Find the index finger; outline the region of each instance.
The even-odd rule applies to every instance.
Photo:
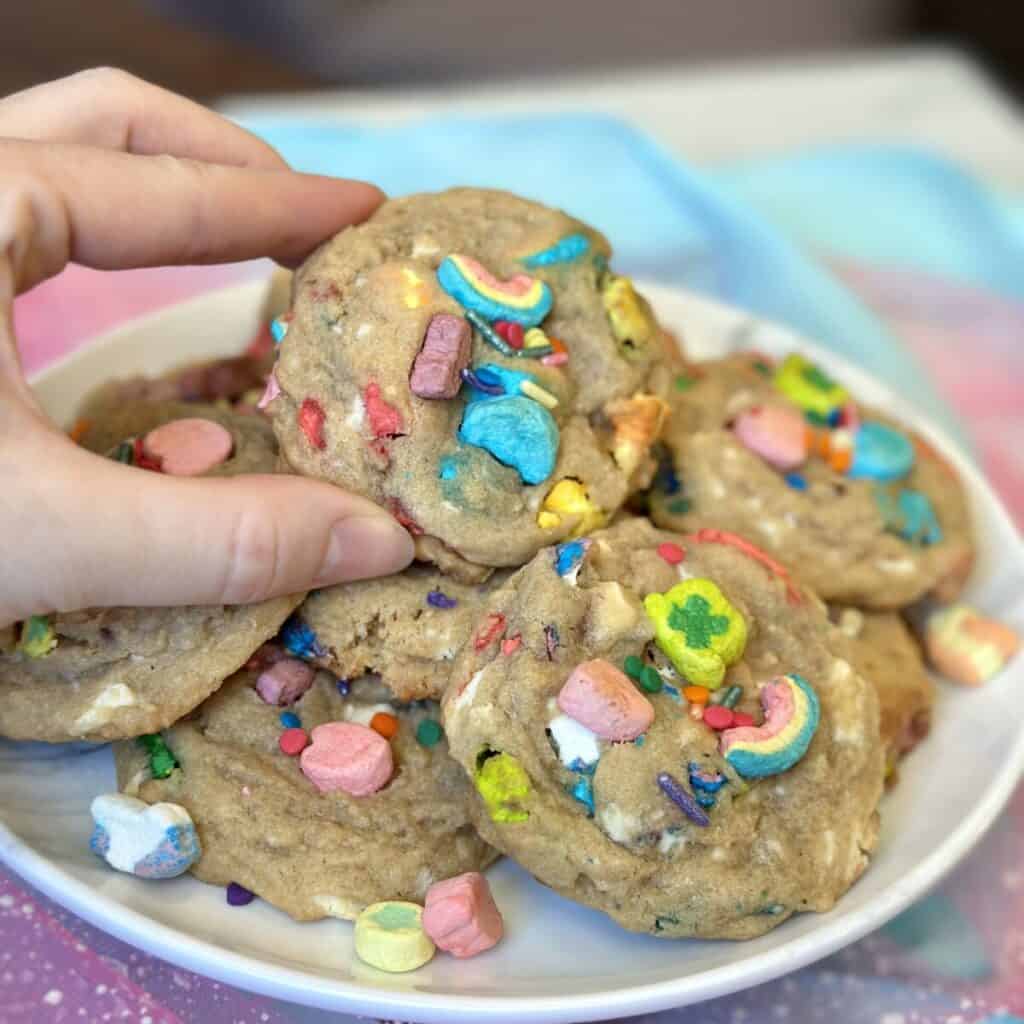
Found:
[[[0,100],[0,136],[25,140],[87,145],[144,155],[165,154],[224,164],[282,170],[288,165],[270,145],[226,118],[190,100],[118,69],[96,68],[24,90]]]

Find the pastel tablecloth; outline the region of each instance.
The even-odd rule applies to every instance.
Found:
[[[658,1024],[794,1024],[839,1020],[849,1024],[967,1024],[1024,1021],[1024,787],[983,842],[941,888],[885,928],[844,951],[787,978],[697,1007],[640,1018]],[[876,318],[881,334],[914,355],[965,436],[1019,524],[1024,523],[1024,304],[1009,277],[989,285],[953,267],[915,266],[913,260],[884,265],[852,258],[847,246],[812,237],[802,241],[825,251],[830,278],[849,301],[862,303],[860,316]],[[0,868],[0,1022],[135,1021],[145,1024],[205,1023],[293,1024],[347,1019],[246,994],[145,955],[93,928]],[[154,270],[104,276],[76,267],[18,300],[16,321],[26,366],[35,369],[124,318],[263,270],[258,264],[203,270]],[[742,190],[743,180],[734,178],[722,187]],[[915,365],[901,355],[896,360],[901,369]]]

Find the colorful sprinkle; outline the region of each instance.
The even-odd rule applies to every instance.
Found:
[[[656,693],[661,692],[664,684],[660,674],[653,666],[645,665],[642,670],[639,682],[640,687],[645,691],[649,693]]]
[[[273,319],[270,323],[270,330],[274,343],[278,345],[281,344],[286,336],[289,326],[288,319],[287,321],[284,316]]]
[[[688,390],[698,383],[698,378],[690,376],[686,374],[678,374],[674,380],[674,386],[677,391],[683,392]]]
[[[422,746],[430,748],[436,745],[443,739],[444,735],[443,727],[437,720],[430,718],[424,718],[418,723],[415,734],[417,742]]]
[[[234,882],[230,882],[226,888],[226,901],[228,905],[239,907],[249,905],[255,898],[255,894],[238,883]]]
[[[475,956],[493,947],[503,936],[503,920],[486,880],[480,872],[469,872],[458,876],[432,884],[427,891],[422,921],[425,932],[439,948],[460,959]]]
[[[643,606],[654,623],[656,642],[682,676],[710,689],[720,686],[727,667],[740,658],[746,645],[747,629],[745,619],[725,597],[715,583],[707,579],[688,579],[676,584],[664,594],[652,593],[645,597]]]
[[[683,695],[690,704],[707,704],[710,698],[711,692],[707,687],[696,685],[689,685],[683,688]]]
[[[141,469],[158,473],[162,472],[162,460],[157,456],[148,454],[145,450],[142,438],[136,438],[133,443],[132,464]]]
[[[700,827],[708,827],[711,823],[709,817],[694,799],[670,773],[662,772],[657,775],[657,783],[663,792],[686,816],[691,822]]]
[[[399,729],[399,721],[397,717],[391,714],[383,712],[377,712],[372,717],[370,721],[370,728],[386,739],[391,739],[396,735]]]
[[[309,738],[305,730],[299,727],[289,727],[284,730],[279,737],[278,744],[281,752],[291,757],[298,756],[309,744]]]
[[[465,311],[466,318],[485,341],[505,356],[512,358],[519,354],[490,324],[486,319],[471,309]]]
[[[473,390],[483,395],[496,396],[505,394],[505,389],[500,379],[491,374],[485,369],[476,370],[469,368],[464,368],[461,372],[462,380]]]
[[[384,438],[391,439],[403,435],[403,419],[399,410],[383,399],[379,385],[375,382],[370,382],[364,390],[363,401],[373,436],[378,439]]]
[[[474,259],[454,253],[444,259],[437,270],[438,281],[443,289],[464,307],[477,313],[488,321],[502,320],[513,321],[527,327],[539,325],[550,311],[553,299],[551,290],[546,283],[524,274],[518,274],[507,280],[498,279]]]
[[[434,956],[435,946],[423,929],[423,909],[415,904],[402,901],[386,901],[372,904],[364,909],[357,918],[354,933],[355,952],[364,962],[377,969],[392,973],[404,973],[421,967]]]
[[[745,726],[752,726],[756,723],[754,717],[748,713],[740,711],[734,711],[733,720],[735,727]]]
[[[555,549],[555,566],[557,574],[571,584],[575,585],[590,543],[587,539],[578,539],[558,545]]]
[[[624,661],[624,670],[627,676],[636,683],[640,683],[645,665],[642,659],[635,655],[628,655]]]
[[[272,369],[267,378],[264,391],[257,404],[258,410],[265,410],[274,400],[280,396],[281,390],[275,371]]]
[[[322,450],[326,448],[326,443],[323,431],[326,416],[322,406],[315,398],[307,397],[302,401],[298,414],[298,424],[310,445],[317,450]]]
[[[733,709],[743,695],[742,687],[734,685],[729,687],[725,692],[721,703],[725,708]]]
[[[279,720],[282,726],[287,729],[296,729],[301,727],[301,720],[298,715],[292,712],[286,711],[279,714]]]
[[[507,620],[503,614],[497,613],[490,613],[485,620],[484,624],[474,638],[473,643],[474,650],[479,652],[484,650],[501,637],[505,633]]]
[[[526,821],[530,816],[524,805],[532,793],[529,777],[517,759],[506,753],[485,752],[482,759],[478,758],[478,766],[474,776],[474,782],[492,820],[497,823],[516,823]]]
[[[522,325],[513,321],[499,320],[492,324],[494,328],[509,345],[518,350],[524,348],[525,334]]]
[[[895,498],[885,488],[876,488],[874,493],[875,499],[887,531],[892,532],[912,544],[926,546],[941,542],[943,534],[930,499],[921,492],[901,487]]]
[[[114,793],[97,796],[91,803],[91,813],[94,825],[89,844],[92,851],[117,870],[148,879],[160,879],[176,877],[184,873],[200,858],[202,851],[198,835],[193,822],[186,809],[174,803],[156,803],[152,805],[124,794]]]
[[[147,755],[150,774],[153,779],[164,779],[169,777],[173,771],[179,767],[179,762],[160,734],[147,734],[137,738],[137,742]]]
[[[435,608],[448,610],[456,607],[458,603],[457,599],[453,598],[438,590],[432,590],[428,592],[426,600],[429,605]]]
[[[130,465],[134,465],[134,443],[131,441],[123,441],[110,453],[109,457],[115,461],[123,464]]]
[[[461,383],[461,373],[465,371],[470,359],[472,343],[472,331],[465,318],[441,312],[432,316],[428,324],[421,346],[412,366],[409,385],[411,392],[421,398],[434,400],[454,398],[458,393]]]
[[[553,661],[556,652],[560,645],[560,634],[556,625],[552,624],[546,624],[543,629],[547,659]]]
[[[587,490],[579,481],[569,478],[558,481],[545,498],[537,518],[537,525],[542,529],[555,529],[566,519],[576,520],[568,535],[572,539],[578,538],[603,526],[607,521],[607,514],[590,500]]]
[[[692,505],[691,499],[685,498],[678,498],[670,502],[666,505],[666,509],[669,514],[675,516],[682,516],[686,515],[690,512]]]
[[[761,778],[789,770],[804,756],[818,726],[820,711],[817,695],[806,680],[797,673],[775,677],[761,688],[760,698],[766,719],[761,726],[743,726],[729,729],[720,737],[720,751],[737,773],[744,778]]]
[[[577,262],[590,251],[590,240],[581,233],[573,233],[565,236],[548,247],[521,259],[520,262],[529,269],[550,266],[556,264]]]
[[[703,722],[711,728],[717,731],[728,729],[734,725],[734,716],[732,710],[720,704],[710,704],[704,708]]]
[[[56,633],[48,617],[41,615],[33,615],[23,622],[16,648],[30,658],[41,658],[48,654],[58,646],[58,641]]]
[[[339,695],[344,698],[349,695],[351,688],[349,681],[345,679],[336,679],[336,689]]]
[[[808,487],[806,478],[801,474],[797,472],[792,472],[785,475],[784,479],[786,484],[793,489],[799,491],[806,491]]]
[[[923,636],[926,653],[937,670],[952,680],[970,686],[977,686],[988,681],[1001,671],[1020,646],[1020,637],[1009,627],[983,616],[970,606],[961,603],[933,612],[926,621]]]
[[[679,565],[685,558],[685,549],[677,544],[669,542],[665,542],[658,545],[656,550],[658,555],[666,562],[670,565]]]
[[[508,465],[517,471],[525,484],[534,485],[545,482],[554,470],[559,446],[559,429],[550,412],[537,402],[519,395],[507,395],[467,404],[457,437],[463,442],[483,449],[504,465]]]
[[[509,656],[515,653],[522,645],[522,635],[518,633],[513,636],[504,639],[501,644],[501,654],[504,656]]]
[[[913,468],[915,452],[912,442],[902,433],[889,426],[873,421],[865,421],[853,435],[853,455],[848,474],[851,479],[871,479],[882,482],[890,482],[904,478]]]
[[[592,779],[586,775],[580,775],[570,789],[570,793],[575,800],[583,805],[586,809],[588,818],[594,817],[595,811],[595,806]]]
[[[698,541],[704,543],[717,543],[733,547],[759,563],[775,576],[782,580],[785,586],[789,603],[795,605],[802,603],[803,598],[800,591],[793,582],[788,570],[780,563],[772,558],[755,545],[736,534],[727,531],[711,528],[701,528],[693,537]]]

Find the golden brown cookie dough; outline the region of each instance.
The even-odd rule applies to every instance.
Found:
[[[376,673],[398,700],[440,699],[447,685],[454,660],[470,634],[484,598],[506,578],[508,573],[497,573],[484,584],[474,586],[460,583],[429,567],[414,566],[402,573],[384,578],[342,584],[312,592],[295,616],[311,629],[323,654],[309,659],[338,676],[349,679],[370,672]]]
[[[900,615],[894,612],[872,612],[849,607],[831,609],[841,633],[850,640],[850,656],[856,670],[875,687],[880,703],[880,729],[890,778],[894,778],[899,760],[913,749],[930,731],[935,692],[934,684],[927,674],[919,645]]]
[[[576,570],[559,552],[544,551],[486,600],[477,634],[459,658],[443,706],[452,753],[479,788],[471,810],[482,836],[562,895],[601,910],[629,929],[666,937],[747,938],[767,931],[795,912],[829,910],[866,867],[876,839],[884,770],[875,691],[841,654],[845,646],[818,599],[732,544],[679,538],[636,518],[594,535]],[[744,779],[720,751],[721,734],[693,716],[684,679],[653,641],[656,629],[641,599],[694,580],[712,580],[731,607],[686,599],[675,622],[698,649],[711,636],[729,637],[740,616],[748,631],[744,651],[725,671],[722,693],[741,687],[735,710],[762,722],[758,685],[793,672],[807,680],[820,705],[820,719],[803,756],[781,773]],[[653,707],[653,722],[638,740],[609,743],[568,717],[557,701],[579,664],[599,658],[642,678],[637,690]],[[668,772],[692,805],[700,794],[691,765],[719,785],[700,825],[666,795],[658,776]]]
[[[666,442],[671,455],[650,495],[650,515],[658,525],[683,532],[709,525],[740,533],[801,574],[802,579],[827,600],[870,608],[900,608],[932,592],[950,601],[966,580],[973,560],[974,546],[965,491],[949,464],[912,432],[868,409],[860,409],[861,417],[895,427],[914,442],[915,458],[908,476],[895,483],[877,484],[871,479],[852,479],[832,468],[822,456],[813,453],[796,472],[804,483],[799,487],[787,484],[786,475],[743,444],[730,427],[743,412],[757,406],[790,406],[787,400],[772,384],[771,367],[760,355],[740,354],[716,361],[694,364],[680,376],[683,389],[674,391]],[[933,508],[943,538],[934,544],[905,540],[886,523],[877,493],[891,506],[904,488],[923,494]]]
[[[354,683],[348,697],[341,695],[334,679],[322,671],[299,700],[286,709],[266,704],[256,691],[254,672],[239,672],[188,718],[162,734],[180,766],[164,779],[152,779],[147,754],[136,741],[120,743],[115,750],[119,788],[150,803],[171,802],[185,807],[197,827],[203,855],[191,870],[202,881],[224,886],[234,881],[301,921],[331,916],[352,919],[368,904],[389,898],[421,901],[432,882],[485,867],[498,855],[475,834],[466,811],[471,788],[458,765],[449,758],[444,738],[429,747],[417,740],[417,727],[425,720],[438,721],[437,704],[391,705],[389,692],[370,678]],[[375,712],[396,715],[400,727],[391,742],[396,771],[388,785],[372,795],[357,798],[339,790],[322,795],[302,773],[299,758],[286,755],[279,746],[282,710],[296,715],[307,732],[329,721],[351,721],[366,725]]]
[[[304,595],[294,595],[245,606],[194,606],[171,608],[108,608],[56,614],[44,618],[56,646],[33,657],[25,649],[0,647],[0,734],[13,738],[51,741],[120,739],[160,730],[187,713],[216,689],[227,675],[239,668],[262,643],[273,636]],[[210,418],[233,434],[234,448],[228,460],[210,471],[211,477],[273,471],[278,460],[273,432],[262,418],[235,414],[196,404],[127,402],[87,429],[80,442],[98,453],[108,452],[127,439],[140,436],[155,426],[184,417]],[[24,639],[26,623],[17,628]]]
[[[467,581],[480,581],[479,567],[519,566],[543,546],[606,521],[653,472],[648,452],[666,412],[657,398],[668,386],[663,361],[665,340],[648,307],[627,281],[608,272],[609,245],[599,233],[562,213],[503,192],[456,188],[445,193],[416,195],[386,202],[366,223],[347,229],[319,248],[296,275],[291,309],[276,371],[282,394],[268,406],[287,462],[298,473],[326,479],[390,508],[418,539],[418,557],[440,562]],[[474,312],[442,287],[442,271],[464,256],[501,280],[495,287],[506,296],[525,288],[523,274],[533,282],[527,295],[549,292],[553,303],[541,322],[555,362],[504,354],[483,339],[501,319],[492,309],[472,330],[469,353],[451,347],[448,378],[456,397],[424,397],[412,390],[421,349],[437,316],[447,316],[448,343],[461,331],[465,342]],[[458,381],[464,357],[475,372],[487,367],[533,375],[532,392],[521,391],[519,378],[508,377],[471,410],[466,400],[474,388]],[[564,485],[538,526],[548,495],[564,481]],[[546,307],[542,297],[529,308],[537,315]],[[523,329],[517,340],[529,350]]]

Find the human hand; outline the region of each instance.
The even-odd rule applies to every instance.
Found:
[[[0,627],[30,615],[96,606],[246,603],[331,583],[397,571],[412,559],[412,539],[389,515],[368,501],[321,482],[282,475],[226,479],[178,478],[136,470],[77,448],[42,412],[21,372],[13,328],[12,299],[73,261],[101,269],[228,261],[267,255],[294,266],[319,242],[371,213],[383,196],[367,184],[291,172],[275,151],[239,127],[196,104],[123,73],[104,69],[80,74],[0,100],[0,533],[3,555],[0,590]]]

